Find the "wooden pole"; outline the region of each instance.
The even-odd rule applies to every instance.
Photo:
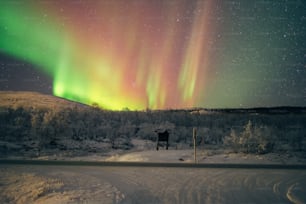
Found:
[[[197,132],[197,130],[194,126],[193,131],[193,136],[194,150],[194,162],[197,163],[197,159],[196,144],[196,140],[197,134],[196,136]]]

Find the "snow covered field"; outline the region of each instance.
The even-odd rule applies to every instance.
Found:
[[[194,150],[190,147],[179,147],[179,149],[172,147],[168,150],[162,148],[158,151],[155,150],[155,142],[146,140],[132,139],[133,148],[127,151],[121,150],[116,150],[108,152],[104,154],[91,153],[91,154],[80,156],[69,156],[56,154],[47,156],[43,156],[35,158],[41,160],[64,160],[87,161],[104,161],[139,162],[153,162],[178,163],[194,163]],[[255,154],[235,153],[231,151],[220,148],[215,150],[211,149],[199,148],[197,151],[197,163],[219,163],[242,164],[306,164],[306,159],[302,157],[298,157],[293,154],[283,154],[271,153],[259,155]],[[17,157],[17,159],[22,159],[22,157]]]

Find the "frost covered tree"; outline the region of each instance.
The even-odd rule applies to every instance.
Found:
[[[241,134],[240,141],[239,139],[239,144],[240,144],[244,152],[249,153],[255,153],[256,151],[256,142],[254,137],[253,130],[252,122],[249,120],[247,124],[244,129],[244,130]]]
[[[232,148],[235,153],[239,152],[240,148],[240,137],[239,137],[234,129],[231,129],[230,135],[225,137],[224,140],[224,145],[226,145],[228,147]]]
[[[243,132],[242,132],[240,137],[239,140],[240,147],[241,147],[243,152],[248,153],[257,153],[261,154],[271,152],[273,149],[276,138],[275,137],[271,131],[271,129],[266,126],[253,126],[252,122],[250,120],[245,127]]]

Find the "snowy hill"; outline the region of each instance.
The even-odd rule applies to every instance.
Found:
[[[0,91],[0,107],[4,108],[13,108],[15,109],[19,107],[22,107],[26,109],[30,108],[38,108],[36,109],[42,108],[49,109],[58,110],[66,108],[79,107],[86,107],[86,105],[60,98],[55,96],[47,95],[35,92],[12,91],[11,91]]]

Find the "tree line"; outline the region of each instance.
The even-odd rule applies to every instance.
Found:
[[[216,146],[231,149],[236,152],[257,153],[263,153],[281,151],[298,151],[302,152],[306,151],[306,114],[297,112],[289,113],[257,113],[245,111],[226,112],[218,111],[205,112],[190,110],[158,110],[154,111],[150,110],[142,111],[109,111],[100,109],[97,107],[81,107],[76,106],[62,109],[38,108],[33,107],[29,108],[20,107],[16,108],[1,108],[0,113],[0,141],[22,144],[24,148],[37,148],[40,150],[56,148],[65,150],[71,148],[67,145],[61,144],[60,141],[64,139],[74,141],[81,143],[89,140],[108,144],[111,149],[128,149],[132,147],[131,139],[136,138],[156,141],[156,136],[155,129],[166,129],[170,131],[170,145],[181,144],[192,145],[192,128],[196,127],[198,131],[198,136],[197,141],[199,146]]]

